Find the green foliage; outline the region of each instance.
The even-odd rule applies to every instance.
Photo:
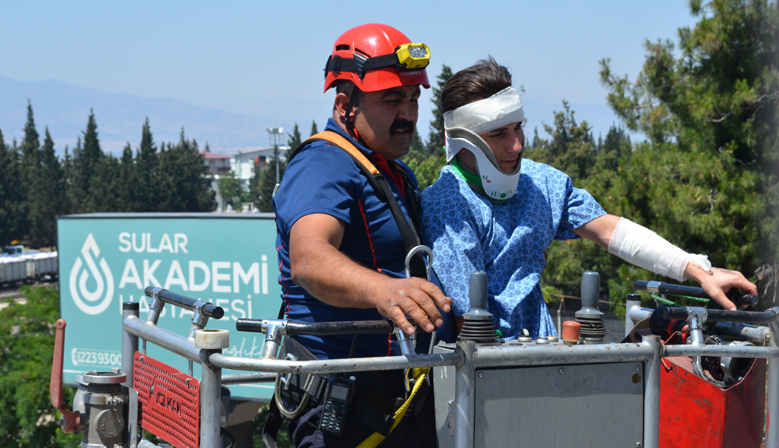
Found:
[[[253,422],[253,446],[258,448],[266,446],[262,440],[262,431],[269,412],[269,403],[264,403],[260,409],[260,410]],[[293,445],[290,440],[287,431],[288,420],[285,419],[280,428],[276,440],[278,448],[293,448]]]
[[[45,199],[40,195],[40,175],[41,155],[39,137],[35,126],[33,108],[28,100],[27,119],[24,129],[24,138],[21,144],[21,185],[24,199],[21,205],[22,211],[22,227],[25,231],[24,239],[28,240],[37,236],[36,228],[40,225],[42,218],[42,203]]]
[[[660,215],[674,214],[684,232],[684,248],[709,254],[714,263],[751,272],[762,263],[773,264],[779,254],[778,224],[779,188],[777,181],[779,150],[779,69],[779,4],[775,1],[714,0],[706,3],[692,2],[690,11],[701,19],[695,26],[680,28],[678,45],[668,41],[646,42],[647,55],[643,70],[635,83],[612,74],[608,60],[601,61],[601,79],[609,91],[608,102],[630,129],[645,132],[652,144],[643,148],[648,163],[641,165],[645,183],[665,180],[672,184],[654,191],[666,195],[650,199],[668,203],[668,211]],[[667,227],[653,212],[648,212],[647,223]],[[645,210],[628,201],[623,207]],[[634,200],[649,201],[643,196]]]
[[[59,416],[51,405],[48,391],[52,364],[55,326],[58,315],[58,295],[56,287],[31,288],[23,285],[20,291],[26,300],[26,304],[17,303],[10,298],[2,300],[9,306],[0,311],[0,354],[0,446],[29,447],[73,447],[80,443],[80,435],[62,433],[59,427]],[[66,387],[63,392],[66,403],[72,403],[74,390]]]
[[[148,118],[143,125],[141,143],[135,156],[129,143],[125,146],[120,159],[106,154],[101,150],[94,113],[90,113],[86,129],[71,153],[67,147],[61,161],[56,155],[53,139],[47,127],[42,148],[35,125],[32,106],[28,105],[25,138],[19,147],[14,140],[13,146],[6,145],[0,131],[0,244],[4,245],[18,239],[35,247],[56,245],[56,216],[73,213],[110,212],[209,212],[215,209],[214,193],[210,188],[212,177],[203,175],[204,156],[199,153],[197,141],[186,139],[183,129],[178,144],[162,144],[159,151],[153,139]]]
[[[23,199],[23,194],[20,181],[20,167],[19,154],[15,146],[11,147],[5,144],[1,130],[0,132],[0,245],[4,245],[17,238],[21,237],[22,227],[21,223]]]
[[[318,129],[316,122],[317,121],[312,120],[312,125],[310,135],[311,137],[319,132]],[[292,149],[294,149],[293,147]]]
[[[432,155],[426,156],[422,153],[417,151],[410,151],[409,155],[406,157],[405,161],[417,178],[419,189],[421,191],[434,183],[438,178],[441,170],[446,163],[445,159],[445,155]]]
[[[128,211],[148,212],[155,211],[158,202],[157,197],[159,191],[158,187],[159,157],[156,144],[154,142],[148,118],[147,117],[142,127],[142,133],[141,142],[136,155],[134,175],[130,176],[134,179],[132,190],[128,192],[130,202],[127,207]]]
[[[549,285],[544,285],[541,289],[545,302],[548,304],[562,300],[561,294],[559,290],[553,286]]]
[[[54,143],[47,126],[45,132],[45,138],[41,158],[39,181],[40,194],[44,200],[40,203],[40,221],[36,223],[34,228],[37,235],[37,243],[41,246],[56,246],[56,222],[49,217],[65,214],[64,213],[67,208],[65,201],[65,180],[60,162],[55,153]]]
[[[453,75],[450,67],[443,65],[441,74],[437,77],[436,85],[433,89],[431,101],[435,106],[433,112],[434,117],[430,124],[430,131],[427,144],[423,142],[417,129],[409,152],[404,160],[414,173],[417,179],[420,192],[431,185],[437,180],[441,170],[446,163],[444,148],[445,143],[443,114],[441,104],[441,93],[446,82]]]
[[[624,130],[613,126],[603,141],[595,144],[584,121],[578,125],[570,108],[555,114],[554,126],[544,126],[551,139],[534,138],[526,156],[547,163],[569,174],[577,187],[588,189],[608,213],[628,218],[651,229],[689,252],[707,254],[715,266],[738,270],[748,275],[763,264],[773,264],[777,254],[776,169],[778,137],[776,125],[779,114],[779,74],[775,64],[777,52],[779,14],[776,2],[719,0],[692,4],[692,12],[702,17],[693,29],[682,27],[678,46],[670,42],[647,43],[647,59],[636,83],[612,75],[608,60],[602,61],[601,79],[609,91],[608,102],[630,130],[643,132],[650,140],[632,147]],[[579,240],[554,243],[549,252],[549,260],[541,282],[577,296],[581,275],[587,269],[601,272],[601,291],[608,291],[611,302],[621,304],[636,279],[660,279],[650,272],[628,265],[589,242]]]
[[[432,89],[432,96],[431,101],[434,105],[433,114],[434,118],[430,123],[430,131],[428,136],[427,149],[427,155],[439,156],[443,154],[445,144],[444,127],[443,112],[441,102],[441,95],[443,88],[446,83],[453,75],[451,68],[444,64],[441,72],[437,77],[436,85]]]
[[[241,181],[236,176],[234,172],[230,171],[230,172],[220,176],[217,182],[219,194],[222,198],[225,204],[229,204],[235,209],[240,209],[240,207],[243,195]]]
[[[258,177],[258,181],[254,183],[255,186],[252,193],[257,199],[257,207],[260,212],[273,212],[272,203],[272,198],[273,192],[278,181],[276,177],[276,159],[272,158],[268,160],[267,168],[260,171],[260,167],[255,167],[255,177]],[[286,166],[286,160],[279,160],[279,178],[283,178],[284,173]]]
[[[526,156],[534,160],[548,164],[563,171],[570,176],[575,185],[581,179],[586,178],[595,163],[597,149],[586,121],[578,125],[575,120],[575,112],[570,109],[568,102],[563,102],[564,112],[555,112],[554,126],[544,125],[546,132],[551,136],[551,140],[539,140],[537,146],[527,151]]]
[[[292,134],[288,134],[288,138],[287,145],[291,151],[297,148],[302,142],[302,140],[298,125],[299,124],[295,123]],[[313,132],[315,129],[315,122],[314,124],[314,128],[311,128]]]
[[[153,210],[160,212],[209,212],[215,209],[215,193],[210,189],[211,177],[203,177],[202,170],[204,162],[204,157],[200,152],[196,141],[187,139],[182,127],[179,142],[175,145],[168,143],[165,149],[160,151],[159,158],[159,170],[154,181],[159,187],[157,194],[159,198],[159,202]]]

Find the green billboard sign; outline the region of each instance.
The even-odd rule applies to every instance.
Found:
[[[206,328],[230,330],[230,347],[222,352],[230,355],[260,358],[264,338],[262,334],[236,332],[235,323],[238,318],[275,318],[281,305],[275,242],[275,223],[271,214],[87,214],[60,217],[58,221],[60,301],[61,315],[67,322],[64,367],[64,382],[75,386],[75,375],[91,370],[107,370],[121,366],[121,304],[126,301],[139,302],[142,320],[146,318],[150,302],[143,292],[146,286],[162,287],[179,294],[213,303],[226,311],[222,320],[210,319]],[[190,331],[192,312],[166,304],[158,322],[159,326],[184,336]],[[231,385],[232,397],[268,400],[272,394],[272,384]],[[149,343],[146,350],[150,356],[185,372],[189,368],[186,360]],[[194,376],[199,376],[199,367],[196,363]]]

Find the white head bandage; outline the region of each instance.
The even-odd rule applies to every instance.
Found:
[[[499,128],[508,124],[524,121],[523,106],[518,92],[511,86],[488,98],[474,102],[444,113],[444,123],[446,138],[446,149],[447,163],[451,161],[460,150],[465,149],[475,155],[477,172],[481,181],[481,187],[489,198],[500,201],[509,199],[515,195],[520,175],[521,157],[514,171],[506,174],[499,166],[493,152],[488,145],[479,135]]]
[[[465,128],[477,134],[482,134],[511,123],[524,121],[523,106],[519,94],[515,88],[509,87],[485,99],[470,103],[453,110],[444,113],[444,129],[459,128]]]

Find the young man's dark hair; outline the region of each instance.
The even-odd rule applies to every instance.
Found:
[[[457,73],[448,80],[444,87],[441,95],[442,111],[446,112],[476,101],[488,98],[512,85],[512,78],[508,69],[497,63],[491,56],[484,60],[480,60],[476,64]]]

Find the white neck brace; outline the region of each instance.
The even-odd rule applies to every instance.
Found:
[[[508,200],[515,195],[520,175],[521,155],[514,172],[506,173],[501,170],[490,147],[479,135],[501,127],[507,124],[524,121],[523,107],[518,92],[511,86],[488,98],[468,104],[444,114],[444,123],[446,139],[446,149],[447,163],[451,161],[461,149],[466,149],[475,155],[477,173],[481,180],[481,186],[488,198],[498,201]]]

